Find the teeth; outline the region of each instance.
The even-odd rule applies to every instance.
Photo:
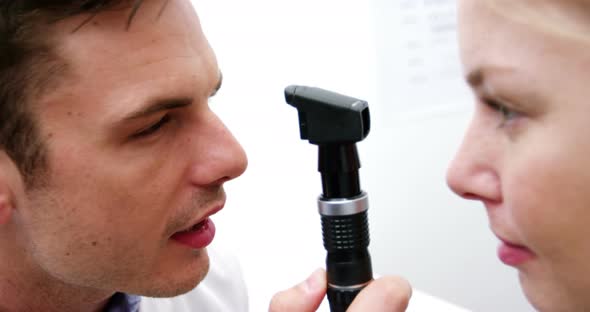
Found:
[[[190,228],[186,230],[182,231],[183,232],[190,232],[198,230],[203,227],[204,223],[204,221],[201,222],[194,225]]]

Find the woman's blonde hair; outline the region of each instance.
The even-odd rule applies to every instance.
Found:
[[[517,23],[528,25],[534,28],[552,35],[564,38],[568,38],[586,44],[590,44],[590,0],[464,0],[467,1],[483,1],[492,11]]]

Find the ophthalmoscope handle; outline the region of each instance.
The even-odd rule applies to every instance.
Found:
[[[359,196],[349,199],[327,199],[321,196],[318,203],[321,216],[324,245],[327,252],[326,263],[328,279],[328,298],[332,312],[345,311],[356,296],[373,278],[371,259],[368,249],[370,239],[367,214],[368,204],[368,195],[363,192]]]

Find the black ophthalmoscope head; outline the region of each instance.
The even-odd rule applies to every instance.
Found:
[[[285,90],[285,96],[286,102],[297,109],[299,114],[299,122],[301,139],[307,140],[312,144],[318,145],[333,144],[346,144],[355,143],[363,140],[368,136],[370,129],[370,117],[368,103],[365,101],[318,88],[312,87],[290,85]]]
[[[312,144],[318,145],[319,149],[318,169],[322,175],[323,198],[351,198],[361,194],[360,184],[358,171],[360,167],[360,162],[355,144],[368,136],[370,129],[370,118],[368,102],[315,87],[297,86],[292,85],[285,88],[285,96],[287,103],[298,109],[299,119],[299,124],[301,139],[307,140]]]

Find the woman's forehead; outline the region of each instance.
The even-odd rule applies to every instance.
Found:
[[[478,1],[474,0],[464,0],[463,3],[475,1],[480,3],[475,5],[484,10],[485,10],[499,18],[504,18],[522,26],[535,28],[538,30],[563,37],[586,41],[590,42],[590,0],[482,0]]]

